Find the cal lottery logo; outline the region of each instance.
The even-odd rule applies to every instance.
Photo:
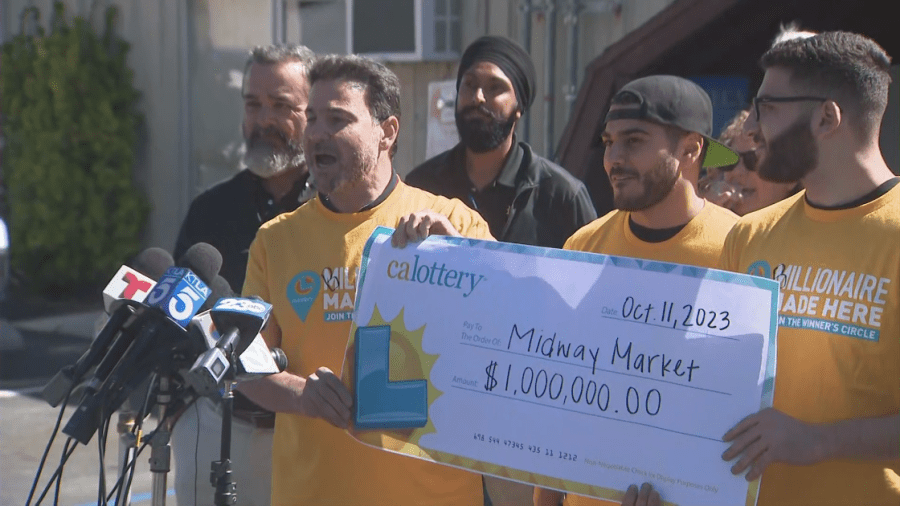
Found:
[[[878,342],[882,317],[891,279],[872,275],[865,272],[850,271],[802,265],[780,264],[772,268],[766,261],[756,261],[748,269],[749,274],[771,273],[771,278],[779,283],[782,292],[779,304],[779,325],[794,328],[813,329]]]
[[[440,266],[435,260],[429,264],[427,260],[421,259],[419,255],[414,255],[413,259],[407,260],[392,260],[388,263],[387,270],[388,277],[399,281],[412,282],[450,289],[459,290],[463,297],[469,297],[480,284],[486,280],[485,275],[455,269],[442,262]]]

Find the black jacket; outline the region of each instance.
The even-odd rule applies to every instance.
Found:
[[[222,254],[223,262],[219,273],[228,281],[234,293],[241,294],[249,255],[249,248],[259,227],[265,222],[284,212],[288,212],[297,208],[308,195],[300,193],[306,180],[296,186],[281,202],[277,202],[266,192],[259,177],[244,169],[228,179],[218,183],[196,197],[192,202],[180,230],[173,253],[174,259],[179,259],[189,247],[199,242],[205,242],[215,247]]]
[[[591,199],[583,183],[561,167],[542,157],[535,155],[528,144],[521,142],[515,146],[518,151],[511,155],[498,177],[497,184],[506,184],[513,188],[512,201],[508,203],[508,217],[497,239],[506,242],[560,248],[575,231],[597,218]],[[436,194],[459,199],[473,208],[471,184],[466,176],[464,166],[465,149],[460,143],[454,148],[438,155],[415,168],[405,179],[408,184]]]

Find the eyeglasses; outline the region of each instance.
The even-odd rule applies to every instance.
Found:
[[[770,97],[762,96],[760,97],[753,97],[752,102],[755,112],[755,117],[756,121],[760,121],[760,112],[759,105],[762,103],[780,103],[808,101],[826,102],[829,98],[810,96],[799,96],[777,97]]]
[[[758,156],[755,149],[743,152],[737,152],[739,158],[739,162],[734,164],[720,167],[719,170],[727,172],[732,170],[742,161],[747,171],[756,171],[758,162]]]

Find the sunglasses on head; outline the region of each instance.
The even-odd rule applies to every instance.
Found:
[[[734,164],[720,167],[719,170],[724,171],[728,171],[732,170],[742,161],[747,171],[756,171],[757,168],[758,158],[755,150],[748,150],[750,151],[738,152],[737,153],[739,157],[739,162]]]

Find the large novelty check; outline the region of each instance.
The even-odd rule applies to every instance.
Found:
[[[345,374],[355,390],[354,438],[396,452],[506,478],[600,498],[619,499],[629,484],[650,481],[667,501],[682,505],[754,505],[758,486],[733,475],[720,456],[727,447],[720,438],[741,418],[771,404],[775,369],[777,284],[770,280],[701,268],[618,257],[437,236],[401,250],[390,246],[390,229],[378,228],[364,249],[351,342],[353,362],[344,365]]]

